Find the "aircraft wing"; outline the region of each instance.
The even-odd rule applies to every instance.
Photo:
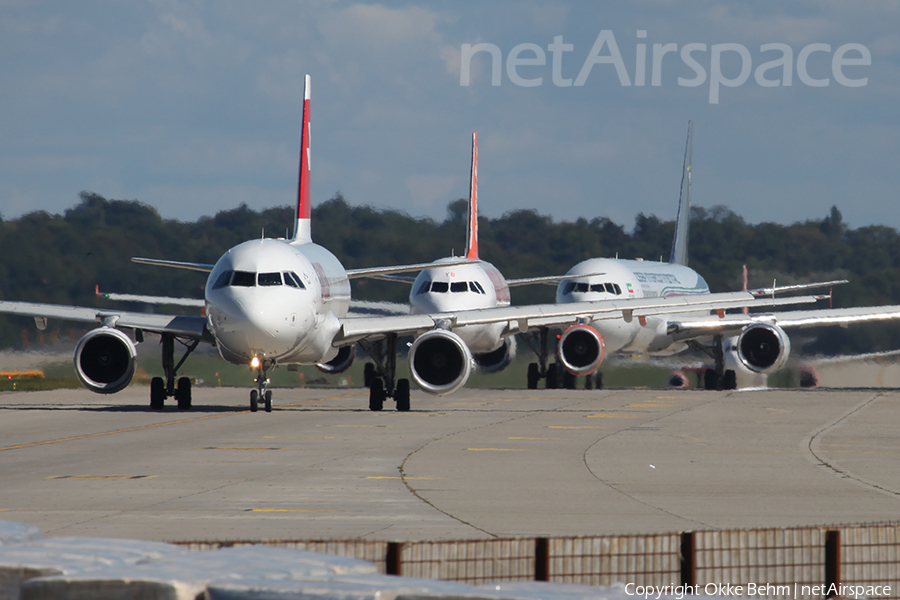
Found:
[[[474,261],[461,257],[457,260],[437,263],[432,262],[404,265],[355,269],[347,269],[346,272],[349,279],[368,277],[375,278],[384,278],[378,276],[384,276],[402,273],[413,272],[431,268],[453,266],[471,263]]]
[[[764,323],[775,325],[785,329],[832,325],[844,325],[861,322],[895,320],[900,318],[900,305],[889,306],[802,310],[778,313],[756,314],[730,314],[721,319],[706,318],[671,321],[668,325],[668,332],[679,340],[690,339],[702,336],[721,334],[726,336],[735,335],[749,325]]]
[[[132,262],[140,264],[145,264],[149,265],[170,267],[209,273],[213,270],[214,265],[209,264],[184,262],[164,260],[136,257],[132,257]]]
[[[551,276],[534,277],[530,278],[508,279],[506,284],[510,287],[514,287],[523,285],[538,284],[550,284],[548,285],[558,284],[560,281],[581,279],[591,277],[605,275],[605,272],[599,272],[595,273],[590,273],[573,275]]]
[[[95,295],[115,301],[122,301],[139,302],[153,304],[159,304],[176,305],[203,308],[205,307],[205,300],[192,298],[171,297],[113,293],[103,293],[99,291],[99,286],[95,286]]]
[[[182,337],[212,342],[213,338],[206,328],[206,318],[198,316],[166,315],[119,311],[107,309],[22,302],[0,301],[0,313],[34,317],[39,328],[44,329],[47,319],[58,319],[77,322],[91,323],[118,328],[133,328],[156,333],[169,333]]]
[[[659,314],[675,314],[714,311],[724,317],[726,309],[790,304],[815,303],[822,296],[760,297],[744,291],[693,296],[673,296],[662,298],[643,298],[560,304],[545,304],[476,309],[443,313],[385,316],[365,316],[349,315],[341,319],[342,327],[334,342],[336,346],[346,345],[367,338],[377,338],[393,333],[402,335],[425,331],[438,327],[450,329],[467,325],[508,322],[507,334],[522,333],[537,327],[560,326],[576,322],[580,319],[596,320],[622,318],[629,322],[634,319]]]

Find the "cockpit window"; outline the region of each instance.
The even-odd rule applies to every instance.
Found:
[[[233,271],[227,270],[222,272],[215,282],[212,289],[220,289],[228,285],[232,277]]]
[[[269,272],[265,273],[258,273],[258,286],[279,286],[283,284],[282,279],[281,273],[277,272]]]
[[[563,291],[563,294],[566,295],[571,294],[574,290],[576,285],[575,282],[570,281],[565,284]]]
[[[581,292],[585,292],[589,291],[589,284],[588,284],[584,282],[580,282],[576,284],[576,291]]]
[[[479,282],[472,281],[468,283],[470,291],[481,294],[485,293],[479,289],[480,287],[478,283]]]
[[[599,284],[591,284],[590,287],[590,291],[595,292],[602,293],[608,290],[603,286],[605,285],[601,283]]]
[[[256,285],[256,274],[252,272],[239,271],[235,271],[231,283],[232,286],[247,287],[252,287]]]
[[[416,292],[418,295],[423,294],[428,292],[431,285],[431,280],[427,280],[423,281],[419,288],[417,292]]]
[[[283,273],[285,284],[289,286],[301,289],[305,289],[305,286],[302,281],[296,273],[292,272],[285,272]]]
[[[463,281],[459,282],[455,281],[450,284],[450,292],[464,292],[468,291],[468,287],[467,282]]]
[[[431,291],[437,293],[446,293],[449,288],[448,282],[444,281],[433,281],[431,287]]]
[[[566,295],[576,292],[582,292],[607,293],[617,295],[622,295],[622,290],[619,284],[609,282],[603,283],[597,283],[591,284],[580,282],[576,282],[568,281],[563,288],[563,294]]]

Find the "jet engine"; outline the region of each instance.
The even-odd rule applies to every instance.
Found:
[[[566,370],[575,375],[587,375],[595,371],[602,362],[604,355],[604,344],[602,338],[596,330],[588,325],[580,324],[568,328],[560,337],[558,347],[559,358]]]
[[[471,373],[474,363],[470,350],[463,340],[455,333],[443,330],[431,330],[418,337],[411,345],[408,358],[411,376],[421,389],[431,394],[440,395],[453,393],[465,384]]]
[[[354,346],[350,345],[340,347],[336,356],[327,362],[315,364],[320,371],[329,374],[333,374],[342,373],[350,367],[355,357]]]
[[[790,353],[790,341],[788,335],[779,326],[762,323],[747,326],[740,335],[737,342],[737,355],[740,362],[751,371],[758,373],[769,373],[777,370],[784,366]]]
[[[108,327],[101,327],[91,331],[81,338],[75,348],[74,363],[77,376],[84,386],[92,392],[104,394],[116,393],[130,384],[135,371],[136,347],[126,334],[119,330]]]
[[[504,339],[502,344],[494,351],[485,353],[475,354],[474,359],[476,364],[483,373],[494,373],[505,369],[516,356],[516,343],[514,337],[509,337]]]

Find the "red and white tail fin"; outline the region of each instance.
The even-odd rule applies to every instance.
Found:
[[[292,243],[306,243],[311,241],[311,228],[310,217],[311,213],[310,190],[310,77],[307,73],[305,80],[302,122],[301,145],[299,171],[297,214],[297,220],[293,237]]]
[[[470,177],[470,187],[468,213],[467,238],[467,244],[465,258],[472,260],[478,260],[478,220],[477,197],[477,132],[473,132],[472,137],[472,159]]]

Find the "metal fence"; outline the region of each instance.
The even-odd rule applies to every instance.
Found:
[[[723,530],[637,535],[528,538],[422,542],[344,541],[290,541],[178,542],[193,551],[256,544],[305,549],[373,561],[382,573],[480,584],[516,581],[544,581],[590,585],[633,584],[637,586],[689,586],[700,593],[795,599],[806,598],[849,597],[848,586],[882,587],[868,592],[867,597],[900,598],[900,522],[871,524],[775,529]],[[741,586],[741,593],[723,593],[723,585]]]

